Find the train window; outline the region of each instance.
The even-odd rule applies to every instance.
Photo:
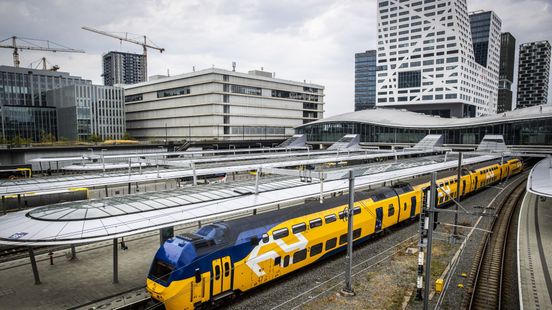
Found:
[[[334,214],[330,214],[332,215],[327,215],[325,218],[325,223],[328,224],[336,221],[337,219],[336,220],[336,215]]]
[[[353,214],[356,215],[361,213],[361,208],[359,207],[355,207],[353,210]]]
[[[390,204],[388,208],[388,216],[393,216],[394,214],[394,208],[393,204]]]
[[[326,251],[327,251],[336,247],[337,240],[336,238],[332,238],[332,239],[326,241],[325,247]]]
[[[298,251],[293,254],[293,262],[294,264],[302,261],[306,258],[307,254],[307,250],[305,249],[303,249]]]
[[[310,255],[311,257],[319,254],[322,252],[322,247],[323,247],[322,243],[318,243],[320,244],[313,245],[310,249]]]
[[[319,218],[309,221],[309,224],[310,228],[314,228],[317,227],[322,226],[322,220]]]
[[[224,265],[224,277],[228,277],[230,274],[230,267],[228,262],[225,262]]]
[[[284,229],[280,229],[273,232],[273,238],[274,240],[283,238],[288,236],[289,234],[289,232],[287,228],[282,228]]]
[[[407,209],[407,203],[404,203],[404,211],[408,210]]]
[[[281,257],[279,256],[275,258],[274,262],[274,266],[276,266],[280,265],[281,261]]]
[[[155,260],[150,269],[150,274],[154,279],[158,279],[167,282],[174,268],[173,266],[158,260]]]
[[[353,239],[356,239],[360,237],[361,235],[361,228],[359,228],[353,231]]]
[[[302,232],[306,230],[306,225],[305,223],[301,223],[292,226],[292,232],[295,234]]]
[[[289,264],[289,259],[290,261],[289,255],[286,255],[284,258],[283,263],[283,267],[287,267]]]
[[[347,243],[347,234],[344,234],[340,236],[339,240],[339,244],[341,245]]]
[[[217,265],[215,267],[215,280],[219,280],[221,275],[221,272],[220,267],[221,266]]]
[[[345,213],[346,212],[342,211],[340,212],[339,213],[339,219],[344,219],[345,215]]]

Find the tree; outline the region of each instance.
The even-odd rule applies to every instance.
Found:
[[[103,142],[103,141],[102,137],[96,134],[91,134],[88,139],[89,142],[97,143],[99,142]]]
[[[122,140],[136,140],[127,132],[126,131],[122,138]]]
[[[55,142],[55,138],[53,134],[50,132],[47,133],[43,130],[42,129],[40,136],[40,142],[43,143],[49,143],[53,144]]]

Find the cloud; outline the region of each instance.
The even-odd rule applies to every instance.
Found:
[[[81,1],[60,0],[54,1],[12,1],[0,0],[0,40],[15,35],[26,37],[51,40],[67,46],[86,50],[88,54],[45,53],[21,51],[22,65],[26,66],[31,62],[45,55],[51,64],[58,64],[62,70],[101,83],[101,55],[111,50],[141,53],[142,47],[81,30],[82,25],[112,32],[130,32],[134,34],[144,34],[156,44],[167,49],[162,54],[154,50],[148,50],[148,75],[166,74],[168,69],[172,75],[191,71],[194,66],[197,70],[213,66],[230,69],[233,61],[238,63],[237,69],[242,72],[263,67],[267,71],[275,72],[279,78],[317,83],[326,86],[326,116],[352,111],[354,96],[354,53],[376,48],[376,0],[245,0],[127,1],[111,1],[107,0]],[[468,1],[469,10],[494,9],[503,20],[503,30],[510,31],[516,36],[518,43],[546,39],[551,40],[552,18],[551,1],[477,0]],[[10,49],[0,50],[0,63],[10,65],[12,61]]]

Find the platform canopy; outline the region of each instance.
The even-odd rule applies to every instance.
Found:
[[[286,179],[259,184],[257,195],[254,184],[224,184],[152,193],[146,193],[123,197],[116,197],[93,200],[61,203],[13,213],[0,217],[0,244],[25,245],[33,246],[44,245],[74,244],[107,240],[200,220],[210,219],[255,209],[263,208],[319,196],[321,188],[320,182],[304,182]],[[359,176],[355,180],[356,187],[364,187],[449,169],[454,169],[458,163],[455,160]],[[324,194],[348,191],[348,179],[339,179],[322,183]],[[484,155],[465,159],[464,165],[474,164],[500,158],[500,156]]]
[[[527,187],[527,191],[539,196],[552,197],[552,156],[548,156],[548,157],[542,160],[535,165],[532,169],[528,178]]]

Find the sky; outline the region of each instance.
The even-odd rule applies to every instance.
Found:
[[[101,55],[111,50],[140,53],[143,47],[82,30],[82,25],[122,35],[128,31],[132,37],[145,34],[155,45],[165,48],[164,54],[154,50],[148,50],[148,75],[166,74],[174,75],[212,67],[231,69],[233,60],[237,63],[237,71],[244,72],[257,68],[276,73],[277,78],[316,83],[325,86],[325,117],[354,111],[354,53],[377,48],[376,33],[377,29],[376,0],[182,0],[178,1],[158,0],[154,1],[78,0],[0,0],[0,41],[15,35],[26,38],[49,40],[72,48],[86,50],[85,54],[20,51],[21,66],[28,67],[45,55],[50,64],[59,65],[63,71],[91,80],[97,84],[103,84]],[[546,39],[552,42],[552,0],[468,0],[468,10],[494,10],[502,20],[502,31],[510,31],[516,38],[518,44]],[[0,49],[0,65],[13,65],[11,49]]]

